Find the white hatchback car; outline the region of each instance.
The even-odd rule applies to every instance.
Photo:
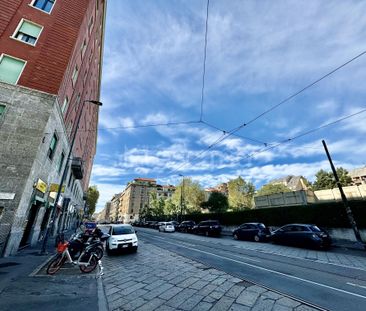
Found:
[[[138,248],[138,241],[135,230],[131,225],[127,224],[114,224],[116,225],[111,225],[109,233],[110,235],[106,245],[107,253],[111,253],[112,251],[123,250],[130,250],[136,252]]]
[[[159,232],[173,232],[175,231],[175,227],[174,227],[173,223],[169,222],[162,222],[159,227]]]

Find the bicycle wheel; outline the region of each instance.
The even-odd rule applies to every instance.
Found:
[[[64,263],[65,262],[65,258],[62,254],[58,254],[56,258],[51,261],[48,266],[46,272],[51,275],[55,274],[61,267]]]
[[[98,263],[98,259],[95,255],[91,254],[90,256],[92,256],[88,265],[83,265],[85,264],[79,265],[79,269],[84,273],[89,273],[91,272],[97,267]]]

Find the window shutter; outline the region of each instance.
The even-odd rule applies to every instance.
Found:
[[[16,59],[6,56],[5,56],[1,59],[0,66],[0,81],[2,81],[7,83],[14,84],[16,83],[25,63],[26,62]]]
[[[28,22],[24,21],[21,26],[19,30],[21,32],[36,38],[38,38],[39,35],[41,30],[41,27],[38,26]]]

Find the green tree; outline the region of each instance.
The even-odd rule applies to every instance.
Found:
[[[223,212],[227,210],[229,206],[228,201],[228,197],[223,194],[219,192],[212,192],[207,202],[204,202],[200,205],[204,208],[208,208],[210,212]]]
[[[337,186],[336,181],[332,172],[328,172],[324,170],[320,170],[315,175],[316,179],[312,186],[313,190],[319,190],[336,188]],[[336,167],[336,171],[339,179],[342,186],[347,186],[352,184],[352,179],[349,174],[347,170],[341,167],[337,168]]]
[[[165,202],[163,198],[157,198],[157,193],[155,192],[150,192],[149,195],[150,196],[149,201],[149,211],[150,215],[160,217],[164,215],[164,212]]]
[[[290,189],[286,186],[282,184],[265,184],[267,185],[263,185],[259,191],[257,192],[256,196],[270,195],[273,194],[287,192],[291,192],[291,189]]]
[[[173,202],[171,198],[165,200],[165,206],[164,213],[167,215],[178,215],[180,211],[180,207]]]
[[[179,207],[179,212],[180,214],[181,198],[181,194],[183,194],[183,214],[188,214],[200,211],[201,207],[201,204],[204,200],[204,191],[198,182],[194,182],[189,178],[184,178],[182,182],[177,186],[172,198],[172,203]]]
[[[99,196],[99,192],[96,185],[88,187],[87,196],[86,202],[89,207],[89,215],[93,215],[95,211],[97,202],[98,202]]]
[[[230,208],[234,210],[239,210],[251,208],[253,207],[253,198],[255,190],[255,186],[250,182],[245,181],[241,176],[228,182],[228,190],[229,194],[228,199]]]

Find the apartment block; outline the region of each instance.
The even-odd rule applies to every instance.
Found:
[[[32,245],[42,238],[53,213],[57,215],[55,230],[65,229],[79,221],[85,198],[84,193],[88,188],[93,160],[96,150],[98,115],[99,107],[89,101],[99,101],[106,4],[105,0],[16,0],[0,2],[0,135],[1,142],[0,155],[0,255],[8,255],[15,254],[20,246]],[[64,168],[67,167],[67,176],[62,188],[62,200],[54,202]],[[67,159],[72,137],[76,132],[76,137],[71,159]],[[80,116],[79,128],[75,127]]]

